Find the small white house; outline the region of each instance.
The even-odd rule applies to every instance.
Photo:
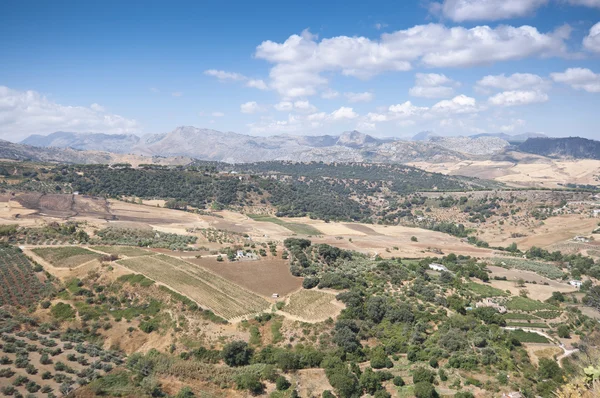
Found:
[[[277,293],[273,293],[272,296],[272,298],[279,298],[279,294]]]
[[[448,270],[445,266],[440,264],[432,263],[433,264],[429,264],[429,268],[435,271],[440,271],[438,272],[444,271],[448,271]]]
[[[578,242],[584,243],[588,243],[590,241],[589,238],[582,236],[577,236],[573,238],[573,241]]]
[[[580,289],[582,285],[582,281],[576,280],[572,280],[568,283],[572,286],[578,288],[576,289]]]
[[[594,209],[593,212],[593,216],[596,217],[600,217],[600,209]]]

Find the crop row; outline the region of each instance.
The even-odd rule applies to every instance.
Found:
[[[36,302],[42,294],[44,286],[37,277],[29,260],[18,249],[11,247],[0,247],[0,284],[2,287],[0,290],[0,306],[7,304],[18,306],[28,306]]]

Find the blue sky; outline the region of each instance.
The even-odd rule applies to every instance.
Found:
[[[16,141],[34,133],[65,131],[145,134],[167,132],[182,124],[258,135],[289,134],[336,134],[353,128],[377,136],[407,137],[427,129],[442,135],[467,135],[485,132],[541,132],[554,136],[583,136],[600,139],[597,114],[600,107],[600,0],[486,0],[384,1],[355,2],[349,1],[260,2],[214,1],[194,2],[118,1],[1,1],[0,5],[0,138]]]

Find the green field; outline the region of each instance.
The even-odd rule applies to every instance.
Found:
[[[563,271],[556,266],[552,264],[524,259],[503,257],[504,258],[493,258],[493,261],[497,264],[505,263],[507,268],[511,268],[528,271],[533,271],[539,275],[544,276],[551,279],[560,279],[563,275]]]
[[[514,313],[507,313],[503,315],[503,318],[507,320],[539,320],[539,318],[535,316],[530,314]]]
[[[508,296],[508,293],[502,290],[495,288],[491,286],[477,283],[473,282],[469,282],[465,284],[467,288],[476,294],[483,297],[491,297]]]
[[[286,222],[276,217],[266,215],[250,214],[246,215],[256,221],[263,222],[270,222],[284,227],[297,234],[302,235],[320,235],[323,233],[315,228],[309,225],[297,223]]]
[[[73,246],[65,246],[63,247],[53,247],[39,248],[31,249],[34,253],[50,263],[54,266],[60,268],[65,268],[76,267],[95,259],[99,260],[102,256],[101,254],[91,251],[81,247]]]
[[[558,308],[550,304],[522,297],[512,297],[506,304],[508,310],[515,311],[522,311],[531,312],[544,310],[557,311]]]
[[[547,338],[536,333],[528,332],[521,330],[516,330],[511,332],[512,336],[522,343],[547,343],[549,342]]]
[[[105,253],[110,254],[114,254],[120,256],[134,257],[139,256],[146,256],[155,254],[155,253],[135,247],[125,246],[93,246],[92,249]]]
[[[514,322],[508,321],[506,325],[512,327],[533,328],[549,328],[547,324],[543,323],[535,322],[530,323],[522,322]]]
[[[535,313],[535,315],[541,318],[546,319],[553,319],[558,317],[563,313],[560,311],[550,311],[546,310],[544,311],[539,311]]]

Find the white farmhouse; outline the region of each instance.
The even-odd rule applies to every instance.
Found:
[[[435,263],[431,263],[433,264],[429,264],[429,268],[435,271],[440,271],[438,272],[444,271],[448,271],[448,269],[443,265]]]
[[[576,289],[580,289],[582,285],[582,281],[576,280],[572,280],[568,283],[572,286],[578,288]]]

